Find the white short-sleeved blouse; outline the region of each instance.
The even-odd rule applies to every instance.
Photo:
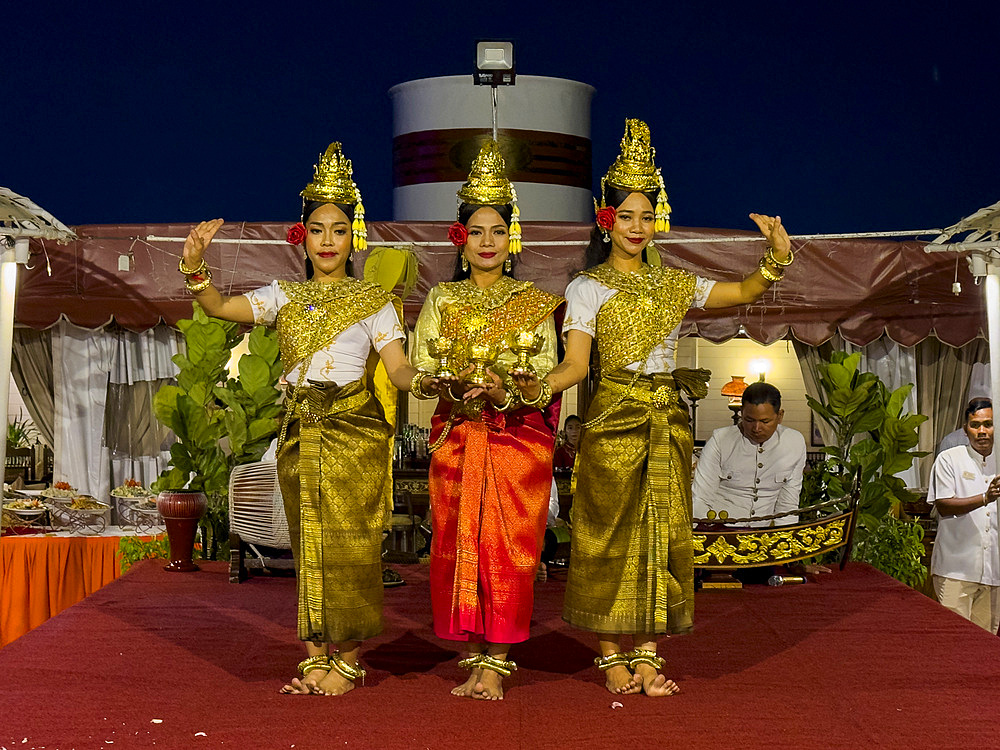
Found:
[[[405,339],[405,333],[392,303],[387,303],[380,310],[345,329],[329,344],[312,357],[304,378],[315,381],[329,381],[341,386],[359,379],[364,375],[369,352],[373,348],[378,352],[391,341]],[[262,325],[273,326],[279,310],[289,299],[281,289],[278,282],[274,281],[269,285],[244,293],[253,308],[255,323]],[[293,384],[299,383],[301,363],[286,374],[286,380]]]

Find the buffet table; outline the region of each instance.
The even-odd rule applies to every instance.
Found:
[[[117,527],[109,526],[102,535],[74,536],[64,532],[52,534],[11,535],[0,537],[0,649],[41,623],[96,591],[120,575],[118,552],[121,537],[135,535]]]

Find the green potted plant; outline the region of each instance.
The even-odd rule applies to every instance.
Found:
[[[226,369],[233,347],[242,338],[237,324],[208,317],[195,301],[193,318],[177,322],[186,342],[186,352],[173,357],[179,369],[176,385],[164,385],[156,394],[153,404],[156,417],[173,431],[178,441],[171,445],[169,466],[150,487],[158,494],[157,505],[167,527],[172,559],[166,569],[178,571],[197,570],[191,559],[196,526],[202,518],[210,558],[228,538],[227,494],[230,471],[238,463],[259,460],[277,431],[280,393],[276,386],[281,369],[275,332],[259,326],[252,329],[248,341],[249,353],[239,358],[237,378],[229,378]]]
[[[14,482],[18,476],[23,476],[25,467],[30,467],[34,453],[34,446],[38,443],[39,433],[33,422],[19,412],[18,417],[7,423],[6,448],[6,465],[4,473],[4,482]]]
[[[927,454],[914,449],[918,442],[918,428],[928,418],[924,415],[903,413],[903,405],[913,386],[908,384],[890,392],[879,376],[859,371],[861,353],[833,352],[829,360],[818,365],[820,400],[807,396],[809,407],[835,431],[835,444],[823,449],[829,458],[810,471],[803,484],[803,505],[847,495],[852,478],[860,471],[861,487],[858,521],[855,538],[855,557],[871,564],[911,586],[919,586],[927,574],[921,560],[923,554],[923,529],[905,515],[904,505],[918,499],[896,474],[909,469],[914,459]]]

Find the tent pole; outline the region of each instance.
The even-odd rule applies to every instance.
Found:
[[[1000,402],[1000,266],[990,263],[984,282],[988,329],[991,383],[991,398],[994,405],[994,416],[996,407]],[[1000,467],[1000,441],[994,440],[993,453],[996,465]]]
[[[27,260],[29,242],[27,238],[18,238],[12,246],[4,243],[0,259],[0,401],[4,406],[5,411],[4,422],[5,428],[7,423],[7,410],[9,406],[14,314],[18,271],[17,264],[20,258]],[[6,471],[6,453],[7,449],[5,429],[4,439],[0,441],[0,464]]]

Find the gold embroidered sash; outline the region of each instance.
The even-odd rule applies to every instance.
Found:
[[[480,289],[469,280],[442,283],[446,297],[455,300],[442,309],[440,335],[462,342],[471,341],[478,343],[503,345],[508,335],[519,330],[534,329],[550,315],[563,300],[559,297],[538,289],[530,282],[522,282],[503,276],[488,289]],[[454,364],[461,369],[468,364],[467,354],[460,346]]]
[[[680,323],[690,307],[695,291],[695,276],[687,271],[671,268],[643,266],[636,273],[624,273],[604,263],[581,273],[617,291],[599,310],[596,323],[596,336],[599,349],[601,374],[607,374],[634,362],[645,362],[655,347],[663,342]]]
[[[282,281],[278,285],[289,300],[278,312],[276,322],[283,367],[286,376],[295,366],[308,361],[317,352],[327,346],[341,333],[352,325],[379,311],[385,304],[393,300],[393,296],[376,284],[348,277],[342,280],[326,284],[311,282],[301,283]]]

